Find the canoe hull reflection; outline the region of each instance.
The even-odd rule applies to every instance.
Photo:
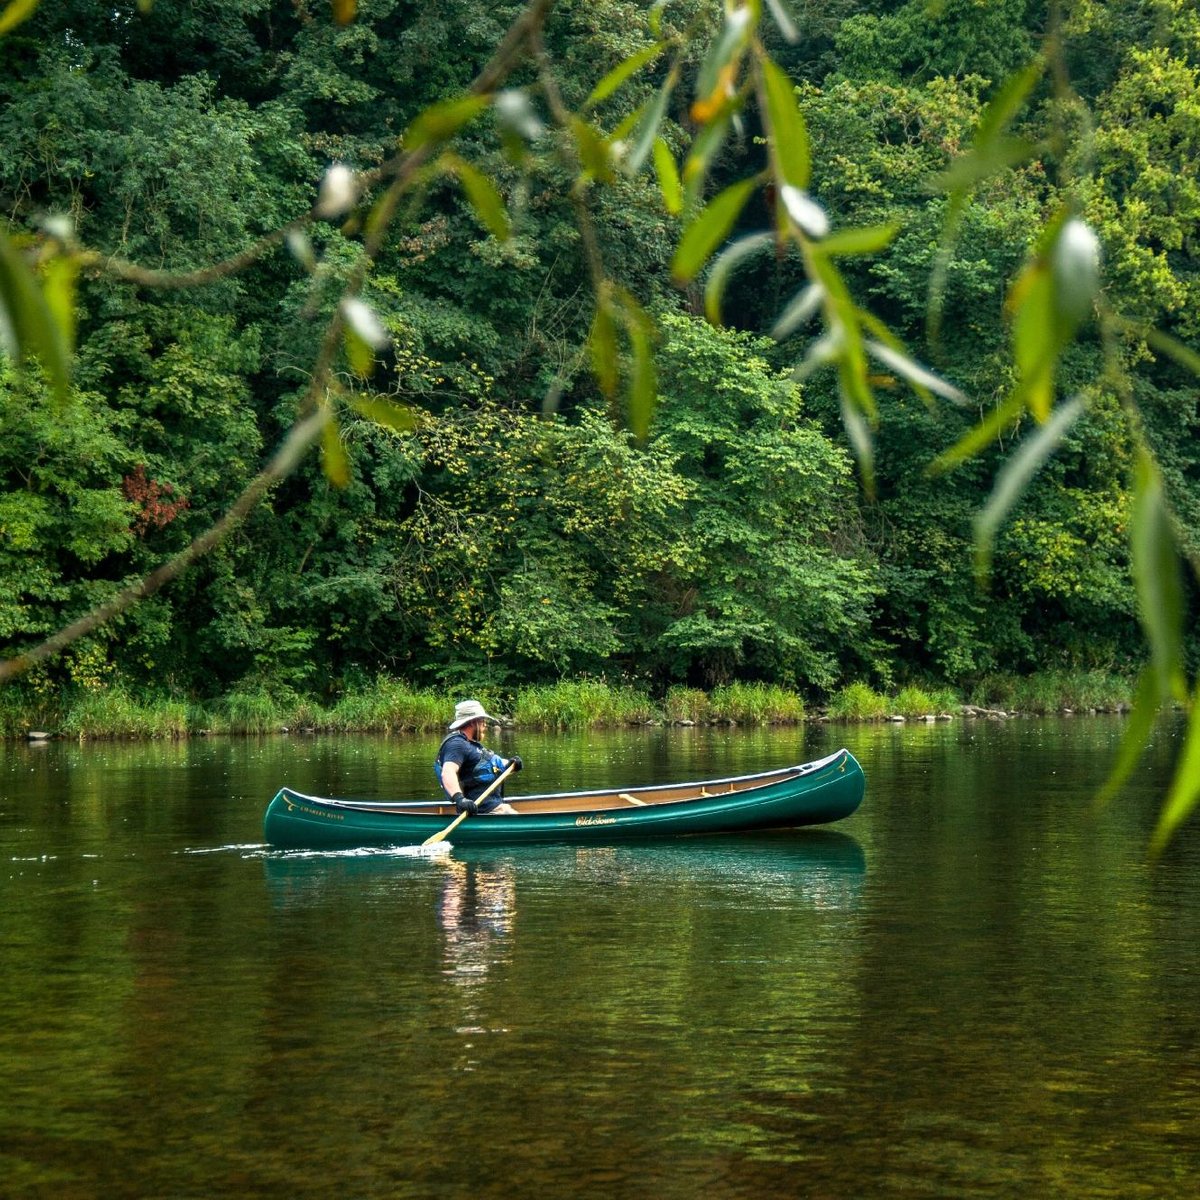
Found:
[[[860,805],[866,786],[861,767],[850,751],[843,749],[823,759],[770,772],[689,783],[638,788],[510,797],[518,815],[469,817],[453,831],[455,845],[511,845],[565,842],[586,844],[827,824],[850,816]],[[419,844],[446,827],[456,814],[448,803],[363,801],[319,798],[282,788],[270,802],[264,820],[264,839],[273,846],[289,849],[316,849]]]

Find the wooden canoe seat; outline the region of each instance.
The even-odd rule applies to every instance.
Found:
[[[638,806],[646,806],[646,802],[628,793],[620,793],[619,798],[632,804]]]

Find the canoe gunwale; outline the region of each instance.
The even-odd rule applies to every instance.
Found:
[[[731,788],[728,792],[710,797],[697,796],[655,801],[647,807],[683,804],[693,805],[707,798],[729,801],[794,777],[812,774],[836,762],[849,751],[841,750],[813,762],[747,774],[686,782],[514,796],[511,802],[519,804],[540,804],[555,801],[582,801],[590,798],[618,800],[623,793],[636,792],[639,797],[683,789]],[[288,794],[308,802],[357,812],[386,814],[395,812],[400,814],[442,816],[451,808],[447,800],[388,801],[318,797],[283,788]],[[613,803],[610,810],[625,811],[626,805]],[[553,810],[539,811],[525,815],[553,815]],[[595,812],[608,812],[610,808],[596,807]],[[739,784],[748,786],[732,788]]]

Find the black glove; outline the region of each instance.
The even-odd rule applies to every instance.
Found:
[[[475,816],[478,812],[477,801],[467,799],[463,793],[460,791],[451,796],[451,800],[454,804],[456,812],[460,813],[465,812]]]
[[[518,756],[514,756],[508,761],[515,773],[521,771],[523,768],[523,764],[522,759]]]

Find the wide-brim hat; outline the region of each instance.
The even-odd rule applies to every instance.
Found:
[[[482,720],[498,724],[498,719],[488,714],[480,702],[473,700],[466,700],[456,705],[453,721],[448,726],[448,731],[454,731],[474,721]]]

